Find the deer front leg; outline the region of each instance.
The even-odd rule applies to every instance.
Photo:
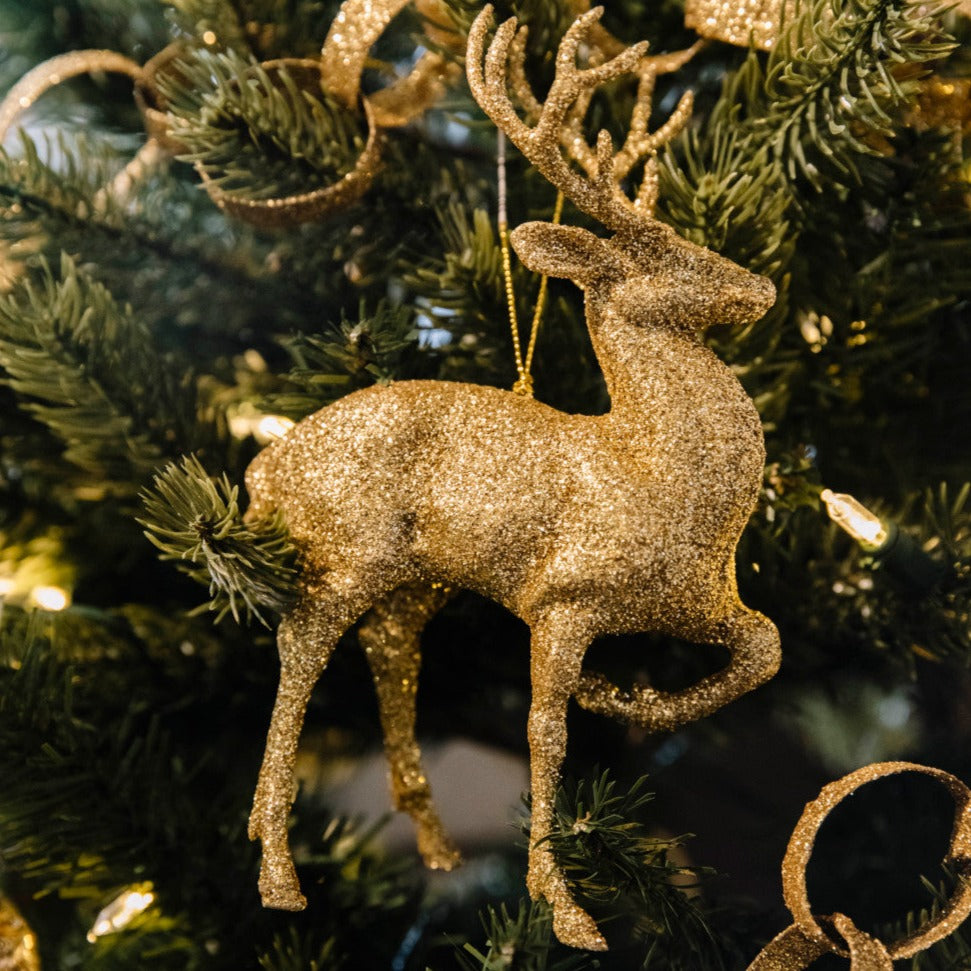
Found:
[[[378,698],[380,715],[391,777],[392,798],[396,809],[407,812],[416,826],[418,847],[425,864],[433,869],[451,870],[460,860],[460,855],[446,833],[435,809],[415,734],[416,700],[420,662],[420,635],[426,624],[451,596],[446,588],[415,585],[402,587],[374,606],[360,626],[359,638],[371,670]]]
[[[295,795],[293,774],[299,736],[312,689],[326,665],[340,636],[367,605],[340,603],[333,593],[319,597],[310,589],[281,621],[277,637],[281,666],[280,681],[249,821],[249,839],[261,841],[263,854],[258,882],[263,906],[287,910],[302,910],[307,902],[301,893],[288,842],[287,819]]]
[[[554,798],[567,741],[567,703],[578,686],[583,655],[592,638],[581,618],[569,608],[560,607],[547,611],[531,631],[531,677],[532,697],[528,723],[530,758],[532,811],[527,883],[530,894],[534,899],[544,897],[553,909],[554,931],[558,939],[566,945],[591,950],[605,950],[607,945],[592,918],[573,901],[564,875],[556,863],[548,840],[553,824]]]
[[[781,658],[780,641],[777,627],[761,614],[740,605],[725,619],[685,635],[692,641],[725,645],[731,653],[731,659],[725,669],[680,692],[669,693],[643,686],[636,686],[630,691],[622,691],[600,674],[584,672],[581,676],[576,698],[579,704],[587,710],[655,731],[672,730],[683,724],[704,717],[768,680],[777,672]]]

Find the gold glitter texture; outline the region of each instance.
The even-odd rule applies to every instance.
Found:
[[[345,0],[331,25],[321,53],[321,74],[325,89],[349,108],[356,108],[360,90],[361,77],[369,51],[396,14],[409,4],[406,0]],[[404,125],[430,107],[443,93],[445,81],[457,70],[443,55],[435,52],[425,52],[408,75],[365,99],[371,102],[374,121],[378,126],[389,127]],[[455,46],[457,37],[443,26],[445,17],[425,0],[423,13],[430,18],[430,29],[437,42]]]
[[[919,82],[919,92],[915,103],[911,106],[906,119],[908,123],[919,131],[934,129],[948,129],[961,133],[964,138],[971,137],[971,80],[931,76]]]
[[[770,942],[750,966],[749,971],[797,971],[807,967],[822,954],[832,952],[850,959],[852,971],[892,971],[893,960],[911,957],[953,932],[971,912],[971,792],[963,782],[943,770],[905,762],[885,762],[866,766],[824,787],[818,798],[807,805],[792,835],[782,866],[784,900],[796,922]],[[820,919],[811,914],[806,885],[806,871],[817,834],[824,820],[834,807],[861,786],[876,779],[905,772],[922,773],[940,781],[954,798],[956,810],[949,851],[944,863],[961,878],[954,894],[941,911],[892,945],[886,945],[858,930],[850,919],[842,914]],[[836,932],[847,943],[847,949],[838,946],[822,925]]]
[[[84,74],[95,72],[123,73],[137,81],[144,75],[142,69],[135,61],[109,50],[79,50],[51,58],[33,68],[12,87],[0,104],[0,142],[2,142],[10,127],[22,113],[47,91],[66,80]]]
[[[0,971],[40,971],[40,963],[38,953],[36,936],[8,897],[0,895]]]
[[[489,115],[566,196],[617,233],[608,240],[576,227],[531,222],[514,230],[511,243],[530,269],[574,280],[586,293],[586,320],[611,398],[611,410],[602,416],[570,415],[513,392],[462,383],[413,381],[359,390],[305,419],[258,455],[247,471],[251,519],[279,508],[302,555],[302,596],[279,626],[281,677],[250,821],[250,835],[264,843],[260,888],[265,905],[295,909],[305,906],[287,844],[286,822],[293,795],[293,762],[308,696],[342,633],[369,609],[360,634],[378,690],[394,798],[416,821],[421,851],[431,866],[450,867],[456,858],[435,815],[414,732],[414,695],[420,630],[447,596],[445,589],[471,589],[502,604],[530,626],[532,700],[528,723],[533,811],[528,887],[552,904],[556,936],[569,945],[594,949],[607,947],[593,920],[575,902],[548,846],[555,788],[567,741],[566,712],[571,695],[587,708],[655,729],[666,729],[708,714],[774,675],[779,663],[779,635],[770,621],[740,603],[735,583],[734,550],[759,493],[765,456],[759,415],[734,375],[701,340],[707,326],[755,321],[775,299],[772,283],[681,237],[648,216],[644,192],[638,205],[615,184],[633,165],[631,154],[656,152],[662,139],[646,131],[647,106],[640,106],[629,143],[613,159],[609,137],[601,135],[596,153],[579,150],[570,134],[572,156],[587,159],[583,174],[570,168],[559,148],[571,104],[594,86],[626,71],[641,72],[643,44],[593,68],[578,69],[575,55],[597,12],[582,16],[563,39],[555,81],[534,128],[528,129],[510,105],[503,80],[516,22],[502,25],[481,69],[488,9],[471,29],[467,62],[472,92]],[[682,692],[667,693],[643,686],[626,693],[581,668],[585,651],[598,635],[654,630],[696,642],[724,644],[732,654],[728,667]]]
[[[742,47],[752,46],[764,50],[770,50],[776,42],[782,22],[791,20],[795,7],[795,0],[685,0],[685,25],[695,30],[703,37],[720,40]]]
[[[198,162],[196,169],[211,199],[222,209],[231,215],[263,228],[283,228],[311,221],[316,221],[357,201],[369,188],[379,169],[382,144],[381,130],[374,120],[372,104],[365,98],[362,105],[368,122],[368,135],[364,148],[355,161],[354,167],[332,184],[302,193],[266,199],[254,199],[222,191]],[[281,70],[286,70],[298,85],[320,88],[321,62],[304,59],[282,59],[261,63],[262,67],[271,78]]]
[[[135,100],[141,112],[149,138],[132,159],[110,184],[100,189],[92,199],[96,211],[106,204],[110,196],[119,199],[127,195],[133,185],[179,147],[167,135],[167,124],[163,113],[148,106],[161,102],[154,85],[158,65],[155,59],[143,68],[130,59],[110,50],[93,49],[76,51],[54,57],[38,65],[22,77],[10,90],[0,105],[0,144],[19,116],[47,91],[73,77],[94,72],[124,73],[135,81]]]
[[[368,126],[368,138],[352,169],[332,184],[304,193],[267,199],[253,199],[220,190],[200,164],[196,166],[207,192],[220,208],[234,216],[264,228],[283,228],[321,219],[356,202],[367,191],[381,167],[382,129],[405,125],[437,101],[458,68],[438,52],[425,52],[408,75],[367,97],[360,94],[361,77],[371,48],[397,13],[407,6],[408,0],[345,0],[331,25],[318,61],[283,59],[260,65],[271,75],[284,67],[310,90],[322,87],[350,110],[356,110],[360,100]],[[446,37],[454,44],[456,38],[442,25],[446,19],[430,0],[424,0],[427,17],[437,12],[438,20],[429,20],[429,29],[440,43]],[[313,83],[307,83],[308,72]]]

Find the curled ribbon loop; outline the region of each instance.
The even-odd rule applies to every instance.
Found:
[[[143,118],[148,136],[146,143],[111,183],[98,191],[93,200],[95,211],[102,211],[109,198],[121,199],[127,195],[133,185],[149,170],[178,148],[167,136],[164,114],[149,107],[155,91],[155,59],[143,68],[132,60],[111,50],[87,49],[56,56],[34,67],[13,86],[0,104],[0,143],[21,114],[50,89],[73,77],[96,72],[122,73],[135,81],[135,99]]]
[[[178,73],[178,59],[186,53],[185,46],[178,41],[167,46],[144,64],[140,77],[136,79],[134,93],[135,102],[141,113],[148,135],[170,154],[176,155],[186,151],[186,147],[171,135],[167,112],[168,103],[160,92],[156,82],[159,77],[171,72]]]
[[[261,64],[270,73],[287,70],[302,76],[312,70],[317,84],[351,111],[362,105],[368,128],[367,140],[353,167],[332,184],[285,197],[255,199],[220,189],[200,162],[195,166],[211,199],[222,209],[236,217],[263,228],[280,228],[321,219],[354,203],[368,190],[379,170],[385,129],[405,125],[432,105],[442,94],[445,82],[459,70],[441,54],[428,52],[422,55],[411,72],[384,89],[367,96],[360,95],[361,78],[371,48],[395,17],[411,0],[344,0],[328,32],[318,61],[283,59]],[[458,38],[443,28],[435,30],[434,24],[428,29],[454,46]]]
[[[321,74],[323,83],[328,92],[350,109],[356,106],[360,92],[361,78],[370,49],[394,17],[408,4],[410,0],[345,0],[331,26],[321,52]],[[374,93],[365,99],[371,103],[372,123],[382,127],[394,127],[406,124],[433,104],[441,94],[443,81],[451,74],[457,73],[457,65],[449,65],[441,53],[425,52],[410,73],[383,90]],[[437,35],[448,40],[450,46],[460,47],[457,36],[439,29]]]
[[[297,194],[266,199],[253,199],[224,191],[218,187],[200,162],[195,166],[210,197],[219,207],[231,215],[263,228],[281,228],[301,223],[320,220],[330,213],[348,206],[361,197],[371,184],[378,170],[383,139],[382,131],[375,122],[372,105],[368,99],[363,99],[364,114],[368,122],[368,137],[363,149],[351,170],[329,185]],[[283,59],[278,61],[264,62],[261,66],[270,73],[284,69],[292,72],[320,72],[320,63],[316,61]]]
[[[143,71],[140,65],[128,58],[110,50],[80,50],[51,58],[34,67],[12,87],[0,105],[0,143],[15,120],[42,95],[65,80],[84,74],[98,72],[123,73],[137,81],[141,79]]]
[[[750,966],[748,971],[801,971],[825,953],[831,952],[850,959],[852,971],[892,971],[893,960],[911,957],[949,934],[965,920],[971,911],[971,792],[963,782],[943,770],[905,762],[884,762],[864,767],[824,787],[817,798],[807,805],[792,835],[782,866],[784,900],[794,919],[794,924],[770,942]],[[937,918],[927,921],[902,939],[888,945],[860,931],[846,915],[838,914],[828,918],[817,918],[811,913],[806,884],[806,870],[818,831],[828,814],[836,805],[862,785],[873,780],[905,772],[917,772],[939,780],[954,798],[956,810],[949,851],[943,862],[959,876],[958,887]],[[847,943],[845,948],[838,945],[819,922],[829,927]]]

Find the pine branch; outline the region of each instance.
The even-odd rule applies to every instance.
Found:
[[[146,517],[140,520],[150,541],[162,551],[162,559],[175,561],[180,571],[209,586],[210,601],[199,608],[215,611],[217,622],[230,613],[236,621],[254,619],[269,627],[264,611],[283,612],[295,596],[295,553],[280,515],[252,525],[243,525],[239,504],[239,487],[231,485],[227,477],[212,480],[195,457],[185,457],[180,464],[171,463],[155,477],[153,488],[142,494]]]
[[[598,968],[601,962],[587,955],[579,954],[558,944],[553,936],[551,910],[545,901],[528,901],[520,900],[512,914],[504,903],[498,908],[489,907],[480,919],[486,934],[488,950],[483,952],[468,943],[464,945],[464,952],[456,955],[461,966],[469,971],[562,971],[581,971]]]
[[[57,150],[63,169],[56,169],[42,160],[36,143],[26,137],[20,158],[0,151],[0,239],[9,241],[9,258],[31,264],[39,253],[52,262],[60,259],[61,250],[78,254],[82,262],[98,267],[98,275],[114,292],[128,294],[143,318],[161,321],[169,341],[204,328],[206,338],[216,331],[236,335],[269,319],[278,319],[282,328],[301,326],[298,321],[319,319],[321,292],[333,294],[332,280],[320,278],[319,253],[314,253],[314,272],[305,282],[281,276],[278,269],[282,257],[245,227],[230,225],[197,188],[161,171],[139,184],[132,196],[120,201],[100,190],[113,179],[118,164],[116,156],[90,147],[82,138],[71,146],[60,139]],[[199,312],[199,306],[212,307],[211,297],[194,299],[196,292],[208,292],[216,288],[221,314]],[[133,274],[131,269],[135,255],[144,260],[151,273]],[[160,289],[178,298],[178,302],[159,300]],[[333,242],[320,241],[323,253],[333,251]],[[181,318],[201,318],[193,329]],[[200,341],[187,340],[196,354]]]
[[[315,940],[310,940],[291,925],[287,931],[276,934],[271,950],[259,956],[259,967],[265,971],[339,971],[347,966],[347,959],[338,953],[338,939],[334,937],[327,938],[322,944]]]
[[[309,890],[308,907],[315,916],[299,933],[293,927],[276,935],[271,949],[260,954],[259,965],[265,971],[299,971],[319,967],[320,971],[388,966],[392,955],[387,952],[388,944],[397,945],[415,919],[421,885],[413,866],[407,860],[390,858],[375,851],[374,841],[384,822],[363,828],[344,818],[333,818],[320,835],[315,831],[309,839],[310,850],[301,865]]]
[[[443,243],[441,257],[433,264],[419,268],[414,275],[406,278],[406,282],[431,305],[478,322],[500,318],[504,304],[504,294],[500,251],[491,216],[485,209],[475,208],[471,221],[465,207],[455,201],[438,212]],[[518,281],[522,287],[524,273],[520,273]]]
[[[757,272],[779,281],[789,266],[797,242],[790,217],[791,191],[778,162],[763,148],[750,157],[741,145],[737,131],[718,128],[703,144],[696,130],[690,130],[682,137],[678,154],[668,150],[661,155],[661,210],[682,235],[694,242],[712,249]]]
[[[103,735],[92,721],[77,710],[74,672],[59,662],[36,627],[26,630],[27,646],[15,648],[20,661],[15,670],[3,669],[0,690],[4,789],[0,799],[5,864],[42,893],[56,892],[76,897],[99,897],[109,888],[132,881],[134,861],[145,840],[159,834],[132,831],[131,803],[156,807],[158,820],[166,819],[172,791],[169,744],[155,725],[145,725],[135,718],[121,721],[110,735]],[[147,825],[152,815],[145,813],[141,821]]]
[[[303,193],[331,184],[350,171],[364,144],[360,119],[335,102],[317,84],[302,87],[292,70],[283,68],[271,75],[262,66],[233,52],[213,53],[203,50],[180,62],[178,77],[171,73],[159,82],[168,103],[172,137],[186,146],[185,159],[201,164],[208,176],[223,191],[255,200]]]
[[[750,595],[756,603],[772,604],[772,617],[784,631],[787,675],[804,678],[840,661],[841,678],[847,678],[853,666],[844,659],[853,657],[871,678],[882,670],[883,676],[912,677],[915,666],[921,659],[965,668],[971,655],[971,634],[966,623],[971,600],[971,493],[966,485],[953,496],[943,484],[936,491],[914,496],[897,509],[889,510],[879,500],[864,496],[861,500],[883,518],[895,522],[948,568],[943,577],[933,589],[919,593],[880,567],[834,525],[827,522],[808,489],[804,505],[791,511],[778,504],[772,540],[756,522],[746,532],[740,562],[758,562],[758,575],[740,574],[744,596]],[[792,563],[810,563],[806,580],[797,589],[786,586]],[[807,598],[804,583],[808,582],[812,592]]]
[[[552,915],[546,903],[521,903],[513,914],[504,906],[499,909],[489,908],[482,918],[489,946],[485,953],[468,944],[461,959],[465,968],[487,971],[508,967],[523,971],[554,969],[612,967],[616,958],[620,967],[663,967],[688,971],[724,968],[723,960],[707,927],[698,901],[687,894],[692,885],[675,886],[673,878],[696,880],[702,871],[677,865],[667,857],[685,838],[667,839],[650,836],[642,819],[644,807],[654,798],[641,778],[624,794],[616,794],[616,785],[605,773],[591,782],[569,783],[557,789],[553,830],[548,840],[573,889],[602,925],[613,929],[608,956],[580,955],[560,945],[552,935]]]
[[[894,132],[894,112],[911,97],[922,65],[947,55],[954,43],[940,28],[941,7],[935,4],[921,6],[902,0],[853,0],[845,5],[831,0],[814,0],[805,4],[788,28],[782,32],[763,70],[756,54],[725,85],[723,96],[712,117],[713,124],[731,124],[739,100],[746,101],[740,132],[755,150],[764,146],[783,164],[789,178],[805,177],[816,188],[822,187],[821,165],[833,181],[860,179],[860,156],[880,155],[878,136]]]
[[[65,458],[118,484],[143,478],[176,443],[190,445],[195,437],[192,384],[180,370],[174,374],[168,362],[153,352],[150,335],[128,311],[118,307],[106,289],[82,272],[68,255],[63,254],[58,276],[44,263],[36,285],[29,280],[19,284],[12,294],[0,298],[0,361],[8,383],[21,399],[21,406],[50,429],[66,444]]]
[[[616,783],[605,773],[588,784],[583,780],[557,789],[554,829],[549,839],[555,855],[572,884],[583,898],[606,907],[613,916],[625,915],[632,920],[631,936],[647,943],[645,965],[655,955],[671,962],[677,954],[693,955],[691,967],[719,966],[714,944],[697,903],[686,892],[692,885],[675,886],[674,878],[697,880],[705,871],[684,867],[671,861],[668,854],[686,838],[662,839],[650,835],[642,819],[644,809],[654,795],[645,789],[647,778],[642,776],[626,793],[616,794]]]
[[[735,130],[719,127],[705,139],[692,129],[679,140],[678,151],[664,151],[659,169],[661,187],[659,215],[674,225],[680,234],[772,279],[777,289],[776,302],[766,315],[746,327],[709,335],[723,357],[737,365],[740,377],[754,398],[765,421],[778,420],[780,400],[786,397],[792,369],[779,366],[788,314],[788,288],[799,232],[794,220],[795,197],[778,161],[764,147],[753,153]]]
[[[320,335],[300,335],[286,342],[286,348],[295,365],[286,377],[294,388],[271,398],[272,407],[296,419],[301,418],[351,391],[376,383],[385,384],[401,376],[401,360],[408,350],[415,347],[418,336],[410,309],[381,301],[373,314],[368,314],[363,299],[359,308],[359,320],[353,321],[344,318],[327,333]]]

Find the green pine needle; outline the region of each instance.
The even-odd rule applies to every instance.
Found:
[[[123,483],[144,478],[165,457],[173,442],[192,443],[194,421],[194,389],[180,364],[174,368],[154,350],[151,335],[128,308],[119,307],[107,289],[79,268],[70,255],[62,254],[58,275],[43,261],[35,280],[27,278],[0,299],[0,362],[6,383],[15,391],[23,408],[64,442],[67,460],[108,480]]]
[[[949,54],[954,42],[940,27],[941,4],[916,5],[906,0],[806,0],[790,25],[783,30],[764,67],[754,54],[725,86],[721,104],[715,108],[712,121],[725,124],[737,115],[739,100],[747,101],[741,132],[756,146],[768,146],[773,156],[783,163],[790,178],[802,176],[819,189],[823,184],[822,167],[831,179],[860,181],[860,156],[880,155],[878,136],[893,134],[896,111],[913,95],[920,66]]]
[[[381,301],[372,315],[368,314],[362,299],[357,320],[344,319],[323,334],[298,336],[288,341],[286,347],[295,365],[286,377],[293,388],[272,398],[272,407],[291,417],[299,419],[353,390],[375,383],[387,384],[398,376],[401,359],[408,350],[415,347],[417,336],[411,309]]]
[[[586,954],[577,954],[558,944],[553,935],[551,909],[545,901],[520,900],[512,913],[504,903],[499,908],[489,907],[480,919],[486,934],[488,949],[484,953],[469,943],[464,944],[464,952],[456,955],[462,967],[470,971],[584,971],[600,967],[599,961]]]
[[[295,598],[295,553],[280,514],[253,524],[244,524],[239,509],[239,487],[231,485],[226,475],[213,480],[194,456],[187,456],[179,464],[171,463],[155,477],[154,486],[142,494],[146,517],[140,520],[150,541],[162,551],[162,559],[175,561],[179,569],[198,581],[209,585],[210,603],[200,608],[216,612],[218,622],[229,613],[236,620],[254,618],[268,627],[265,611],[283,612]]]
[[[291,925],[286,932],[278,932],[274,939],[272,949],[259,957],[259,967],[264,971],[337,971],[346,966],[346,962],[337,951],[338,939],[330,936],[322,945],[303,936]]]
[[[304,193],[331,184],[351,170],[364,145],[360,119],[333,100],[320,88],[319,76],[313,88],[301,88],[292,70],[282,68],[270,75],[264,67],[232,51],[214,53],[200,49],[179,62],[178,69],[159,82],[169,104],[171,135],[186,147],[185,159],[199,163],[216,186],[228,193],[250,199],[264,199]]]
[[[651,835],[640,817],[654,795],[646,789],[646,777],[639,778],[626,793],[617,793],[616,784],[605,771],[598,779],[560,786],[556,796],[554,829],[549,838],[554,854],[574,887],[587,899],[610,905],[632,902],[640,932],[646,935],[669,936],[708,935],[700,912],[684,890],[671,883],[674,877],[697,879],[702,872],[680,866],[669,859],[669,853],[684,842],[685,838],[663,839]]]

